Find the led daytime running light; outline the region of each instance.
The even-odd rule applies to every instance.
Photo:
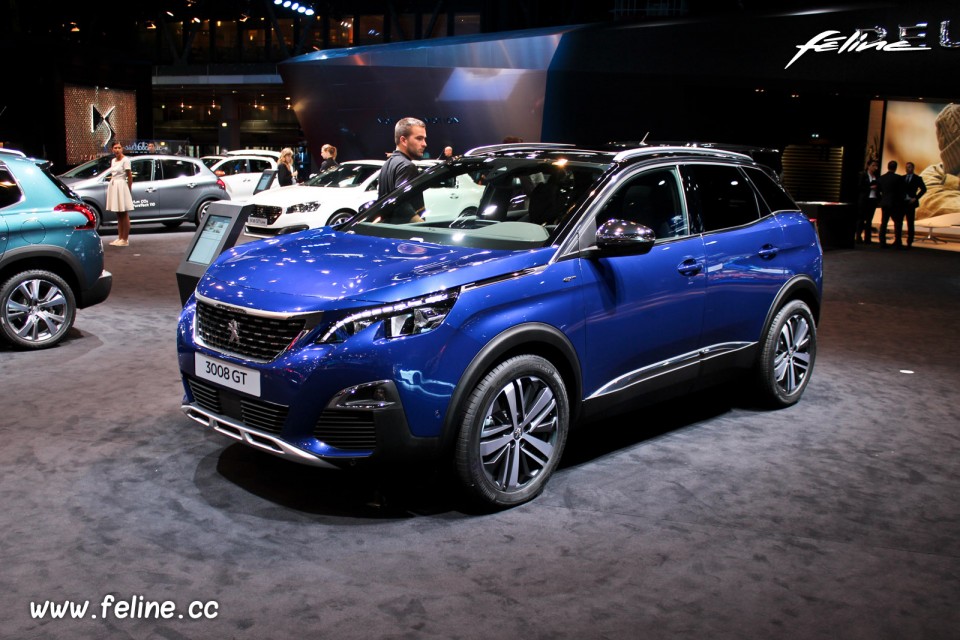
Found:
[[[394,304],[362,311],[348,316],[338,321],[325,332],[318,342],[322,343],[335,342],[333,339],[340,330],[356,322],[366,322],[364,328],[377,321],[420,307],[428,306],[447,301],[454,301],[459,293],[459,289],[455,289],[430,295],[426,297],[402,301]]]

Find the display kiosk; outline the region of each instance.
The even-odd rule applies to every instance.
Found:
[[[177,270],[177,280],[181,301],[184,305],[194,291],[200,279],[208,267],[224,250],[253,239],[241,235],[251,207],[243,202],[217,201],[210,205],[202,221],[189,244]]]
[[[277,170],[273,169],[267,169],[262,172],[254,191],[254,195],[271,188],[273,183],[276,179]]]

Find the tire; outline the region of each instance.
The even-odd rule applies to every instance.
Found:
[[[32,270],[17,274],[7,280],[0,289],[0,330],[5,338],[18,347],[26,349],[39,349],[54,346],[62,340],[73,324],[76,313],[76,302],[72,290],[60,276],[46,270]]]
[[[199,227],[206,216],[208,208],[216,200],[205,200],[198,204],[195,214],[194,219],[195,224]]]
[[[816,357],[816,327],[812,313],[804,301],[794,300],[785,305],[778,313],[768,328],[762,347],[757,368],[759,400],[765,405],[778,408],[791,406],[799,400],[809,381]]]
[[[357,213],[349,210],[343,210],[335,213],[328,219],[326,226],[335,226],[343,223],[352,218]]]
[[[555,367],[546,359],[532,355],[521,355],[509,359],[496,366],[476,386],[466,399],[460,412],[461,421],[454,454],[458,476],[470,497],[487,507],[503,508],[518,505],[534,498],[541,492],[560,460],[569,430],[569,404],[564,381]]]

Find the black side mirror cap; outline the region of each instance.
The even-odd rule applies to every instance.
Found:
[[[634,222],[618,219],[609,219],[598,228],[596,236],[596,247],[601,255],[613,254],[617,255],[646,253],[653,247],[656,237],[654,231],[648,227]]]

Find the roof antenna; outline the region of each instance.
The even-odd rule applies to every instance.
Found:
[[[640,142],[641,145],[646,145],[647,143],[646,144],[647,136],[648,138],[650,132],[648,131],[643,137]]]

